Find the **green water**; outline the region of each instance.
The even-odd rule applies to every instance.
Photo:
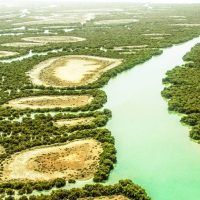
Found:
[[[108,101],[105,107],[112,110],[113,116],[106,127],[111,130],[116,140],[117,155],[118,161],[110,177],[108,183],[115,183],[120,179],[128,178],[132,180],[143,187],[152,198],[154,200],[200,200],[200,143],[199,145],[191,141],[189,137],[189,128],[180,124],[180,116],[168,112],[167,102],[161,96],[161,92],[163,88],[162,79],[165,75],[166,71],[171,69],[176,66],[184,63],[182,57],[196,44],[200,41],[199,37],[188,42],[164,50],[163,54],[153,58],[145,63],[119,75],[110,81],[108,85],[104,88],[108,96]]]

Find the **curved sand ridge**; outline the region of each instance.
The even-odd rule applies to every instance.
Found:
[[[20,54],[18,52],[4,51],[0,51],[0,58],[5,57],[7,57],[16,55]]]
[[[9,104],[4,104],[4,106],[8,107],[12,107],[16,109],[24,109],[28,108],[33,109],[44,108],[42,109],[49,108],[53,108],[57,107],[61,108],[72,107],[79,107],[84,106],[90,103],[93,99],[93,97],[89,95],[80,95],[82,96],[76,95],[68,95],[70,96],[64,95],[66,96],[36,96],[21,98],[12,100],[7,103]]]
[[[103,150],[102,149],[101,145],[98,141],[91,139],[84,140],[80,140],[61,145],[35,148],[30,150],[26,150],[19,153],[14,154],[11,159],[7,160],[3,163],[3,171],[2,180],[12,180],[16,179],[27,180],[49,180],[57,178],[65,178],[66,180],[73,179],[84,180],[92,178],[98,165],[99,157]]]
[[[104,73],[109,70],[121,64],[123,60],[89,56],[82,56],[76,55],[74,56],[65,56],[53,58],[47,59],[49,60],[44,61],[37,65],[28,73],[33,84],[38,85],[42,85],[56,87],[72,87],[86,85],[95,81]]]
[[[69,43],[80,42],[86,40],[85,38],[76,37],[72,36],[41,36],[37,37],[31,37],[23,38],[21,39],[25,42],[17,42],[1,44],[1,46],[5,46],[20,47],[28,47],[39,46],[43,46],[52,43]]]

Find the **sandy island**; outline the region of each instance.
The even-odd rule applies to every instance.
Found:
[[[75,42],[84,41],[85,39],[83,38],[71,36],[41,36],[37,37],[32,37],[22,38],[22,40],[28,42],[43,43],[68,43]]]
[[[49,180],[57,178],[64,178],[67,180],[71,179],[80,180],[86,180],[92,178],[98,166],[99,157],[102,151],[103,151],[100,143],[93,139],[87,139],[75,141],[60,145],[45,146],[23,151],[15,154],[8,160],[4,161],[3,166],[3,174],[1,180],[7,181],[12,180]]]
[[[90,56],[83,56],[76,55],[78,56],[64,56],[60,57],[52,58],[42,62],[33,68],[28,74],[33,84],[38,85],[42,85],[56,87],[70,87],[86,85],[95,81],[104,73],[112,68],[116,67],[122,63],[122,59],[114,59],[98,57]]]
[[[54,126],[58,127],[67,126],[83,125],[87,125],[91,123],[92,123],[95,118],[96,117],[82,117],[80,118],[64,119],[58,120],[54,122]]]
[[[93,99],[93,97],[88,95],[80,95],[82,96],[76,95],[67,95],[65,96],[35,96],[22,98],[16,99],[10,101],[6,104],[3,105],[6,107],[12,107],[16,109],[24,109],[28,108],[32,109],[45,108],[53,108],[57,107],[61,108],[72,107],[79,107],[84,106],[90,103]]]
[[[0,51],[0,58],[5,57],[7,57],[16,55],[20,54],[18,52],[4,51]]]
[[[196,27],[200,26],[200,24],[191,24],[183,23],[181,24],[170,24],[173,26],[179,26],[192,27]]]
[[[19,42],[7,43],[1,44],[1,46],[5,46],[10,47],[10,46],[15,47],[28,47],[39,46],[43,46],[52,43],[71,43],[83,41],[86,39],[84,38],[69,36],[40,36],[38,37],[31,37],[23,38],[21,39],[25,42]]]
[[[15,42],[11,43],[7,43],[1,44],[1,46],[10,47],[20,47],[24,48],[29,47],[39,46],[43,46],[44,44],[43,43],[39,43],[25,42]]]

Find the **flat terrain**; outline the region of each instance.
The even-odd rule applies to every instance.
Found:
[[[58,127],[67,126],[71,126],[82,125],[86,125],[91,123],[96,118],[92,117],[83,117],[81,118],[76,118],[68,119],[64,119],[58,120],[54,122],[54,125]]]
[[[84,95],[80,96],[76,95],[70,95],[68,96],[37,96],[21,98],[12,100],[8,102],[8,104],[3,105],[7,107],[7,106],[12,107],[16,109],[24,109],[28,108],[32,109],[45,108],[53,108],[57,107],[61,108],[72,107],[80,107],[89,104],[92,100],[94,98],[88,95]]]
[[[96,21],[95,24],[98,25],[105,25],[120,24],[125,24],[134,23],[140,21],[137,19],[117,19],[115,20],[106,20]]]
[[[41,85],[57,87],[69,87],[86,85],[95,81],[105,72],[121,64],[123,60],[117,59],[113,59],[100,57],[88,56],[62,56],[64,57],[51,58],[47,60],[42,62],[36,66],[28,73],[33,84],[37,85]]]
[[[0,58],[5,57],[13,56],[18,54],[18,52],[4,51],[0,51]]]
[[[21,38],[23,39],[21,40],[25,42],[19,42],[7,43],[1,45],[1,46],[14,47],[26,47],[43,46],[52,43],[69,43],[80,42],[85,40],[84,38],[69,36],[40,36],[38,37],[33,37]]]
[[[4,165],[2,180],[10,180],[14,179],[27,180],[49,180],[61,177],[67,179],[65,180],[72,179],[84,180],[92,178],[98,165],[99,156],[102,150],[100,143],[95,140],[91,139],[87,139],[83,140],[80,140],[61,145],[44,147],[41,147],[30,150],[23,151],[12,156],[11,159],[5,161],[3,167]]]
[[[1,46],[10,47],[18,47],[25,48],[29,47],[42,46],[44,45],[44,43],[40,43],[26,42],[12,42],[14,43],[9,43],[1,44]]]
[[[21,40],[28,42],[43,43],[66,43],[77,42],[86,40],[84,38],[69,36],[40,36],[38,37],[30,37],[24,38]]]

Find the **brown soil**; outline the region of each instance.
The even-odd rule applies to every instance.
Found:
[[[55,122],[54,123],[55,126],[60,127],[65,126],[69,126],[82,125],[89,124],[96,118],[92,117],[87,117],[83,118],[83,117],[81,118],[65,119],[58,120]]]
[[[82,41],[86,40],[84,38],[69,36],[40,36],[38,37],[31,37],[23,38],[22,40],[27,42],[42,43],[46,44],[47,43],[69,43]]]
[[[0,51],[0,58],[4,57],[13,56],[18,54],[18,52],[4,51]]]
[[[86,105],[90,103],[93,99],[94,98],[88,95],[84,95],[80,96],[76,95],[70,95],[68,96],[38,96],[28,97],[17,99],[12,100],[7,103],[9,104],[4,104],[5,107],[12,107],[16,109],[24,109],[29,108],[34,109],[43,108],[53,108],[57,107],[61,108],[72,107],[81,107]]]
[[[84,38],[69,36],[40,36],[38,37],[31,37],[23,38],[21,39],[25,42],[19,42],[9,43],[1,44],[1,46],[5,46],[10,47],[10,46],[15,47],[21,47],[23,48],[37,46],[43,46],[48,44],[49,43],[71,43],[83,41],[86,39]]]
[[[113,59],[97,57],[89,56],[64,56],[62,57],[52,58],[45,61],[34,67],[29,73],[32,82],[36,85],[41,85],[57,87],[70,87],[86,85],[95,81],[104,73],[110,69],[116,67],[122,63],[122,60],[118,59]]]
[[[71,142],[67,144],[63,145],[53,146],[36,148],[31,150],[27,150],[13,155],[11,159],[4,162],[3,167],[3,173],[2,180],[11,180],[15,179],[26,180],[48,180],[57,178],[61,177],[67,180],[72,179],[80,180],[84,180],[92,178],[95,172],[98,165],[99,157],[102,150],[101,144],[95,140],[91,139],[85,139],[87,140],[82,140]]]

